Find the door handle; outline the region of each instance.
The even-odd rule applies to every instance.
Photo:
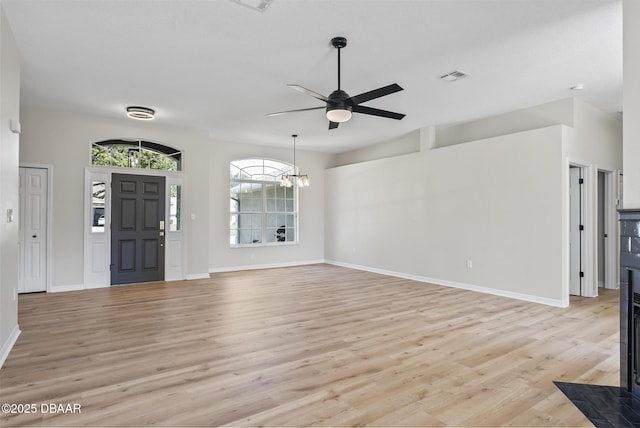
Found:
[[[164,242],[161,242],[160,245],[160,247],[164,247]]]
[[[35,235],[33,235],[32,238],[37,238],[37,236]]]

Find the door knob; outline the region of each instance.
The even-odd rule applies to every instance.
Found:
[[[35,235],[33,235],[32,238],[37,238],[37,236]]]

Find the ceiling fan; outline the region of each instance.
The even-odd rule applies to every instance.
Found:
[[[340,50],[348,45],[346,37],[333,37],[331,41],[332,46],[338,50],[338,89],[334,91],[327,97],[316,92],[295,84],[288,84],[287,86],[293,89],[307,94],[326,103],[325,107],[315,107],[293,110],[271,113],[267,116],[275,116],[295,112],[323,109],[326,109],[326,115],[329,122],[329,129],[334,129],[338,127],[339,123],[348,121],[351,117],[353,112],[400,120],[406,115],[403,114],[361,105],[362,103],[394,93],[404,89],[396,83],[386,86],[354,96],[351,96],[341,89]]]

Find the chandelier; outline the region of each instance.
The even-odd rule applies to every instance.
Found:
[[[280,185],[283,187],[291,187],[294,185],[294,181],[299,187],[307,187],[310,185],[309,178],[307,174],[295,174],[296,170],[296,142],[297,134],[293,134],[293,170],[294,174],[284,174],[281,176]]]

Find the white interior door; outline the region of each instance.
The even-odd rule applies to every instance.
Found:
[[[48,195],[48,170],[41,168],[28,168],[22,167],[19,169],[20,177],[19,243],[20,256],[18,292],[22,293],[46,291],[47,281],[47,217]]]
[[[581,296],[581,282],[582,278],[581,273],[581,252],[582,248],[581,241],[581,203],[580,168],[576,167],[570,167],[569,173],[570,225],[569,239],[570,247],[570,271],[569,294]]]

